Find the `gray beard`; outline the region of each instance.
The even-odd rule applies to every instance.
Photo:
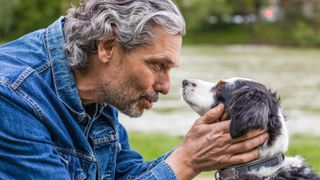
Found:
[[[134,111],[134,109],[138,108],[135,106],[138,106],[138,101],[136,102],[126,106],[121,109],[118,110],[120,111],[126,115],[132,118],[137,118],[141,116],[142,116],[144,110],[143,109],[140,111]]]
[[[137,99],[133,101],[129,101],[131,100],[127,98],[130,97],[134,97],[133,93],[121,91],[118,89],[127,90],[130,88],[123,88],[118,87],[114,88],[110,88],[110,87],[114,87],[116,86],[111,86],[105,82],[103,82],[101,87],[99,91],[100,93],[100,97],[102,97],[106,103],[115,107],[121,112],[130,117],[135,118],[140,117],[143,113],[143,109],[140,110],[138,106],[139,100],[141,100],[142,99]]]

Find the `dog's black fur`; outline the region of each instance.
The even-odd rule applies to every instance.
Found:
[[[211,108],[215,107],[218,103],[223,103],[225,107],[225,111],[227,115],[231,120],[230,131],[232,138],[236,138],[246,134],[249,130],[264,129],[268,129],[269,139],[267,143],[267,149],[273,145],[282,132],[280,131],[284,128],[280,118],[283,117],[280,107],[280,99],[275,92],[273,92],[262,84],[255,81],[244,79],[239,79],[230,83],[227,81],[219,81],[213,86],[211,90],[214,100]],[[287,179],[294,180],[320,180],[320,177],[309,167],[306,164],[300,157],[290,157],[291,160],[286,159],[282,162],[281,167],[276,170],[271,176],[266,177],[253,173],[240,175],[235,179],[246,180],[270,179],[281,180]],[[232,180],[231,176],[228,180]],[[283,151],[278,153],[284,153]]]
[[[246,134],[248,131],[258,129],[268,129],[269,139],[268,144],[270,147],[279,134],[282,127],[279,117],[280,99],[275,92],[273,92],[260,83],[253,81],[240,80],[231,85],[228,85],[222,82],[217,87],[216,97],[218,102],[224,103],[226,112],[231,120],[230,131],[232,138],[236,138]],[[319,176],[306,165],[299,167],[292,167],[289,169],[286,167],[280,168],[273,177],[266,177],[262,178],[251,174],[240,176],[237,179],[249,180],[266,179],[285,180],[283,179],[298,180],[306,179],[311,180],[320,180]]]
[[[240,80],[233,83],[235,84],[229,85],[222,82],[218,85],[216,95],[217,101],[223,103],[225,106],[225,110],[227,114],[231,120],[230,130],[232,138],[236,138],[242,136],[251,130],[258,129],[268,129],[269,139],[269,144],[271,145],[275,138],[280,134],[280,130],[282,126],[279,118],[278,111],[280,102],[280,98],[278,98],[276,92],[272,92],[263,85],[259,83],[251,81]]]

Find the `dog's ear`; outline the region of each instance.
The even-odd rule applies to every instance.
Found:
[[[259,129],[266,129],[268,125],[269,111],[269,105],[268,98],[266,94],[260,90],[246,86],[245,86],[231,94],[231,98],[226,102],[226,111],[230,118],[231,119],[230,132],[232,138],[236,138],[241,136],[245,134],[250,130]]]
[[[268,96],[269,108],[270,108],[269,111],[268,130],[269,138],[268,144],[271,145],[279,134],[281,134],[282,123],[281,122],[280,118],[281,118],[278,113],[281,113],[280,106],[280,98],[278,97],[276,92],[272,92],[270,89],[269,92],[270,96]]]

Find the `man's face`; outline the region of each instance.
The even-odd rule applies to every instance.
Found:
[[[140,117],[143,113],[144,109],[151,109],[154,102],[158,101],[158,93],[166,94],[169,92],[170,82],[169,72],[173,67],[177,67],[179,64],[179,59],[181,48],[182,37],[179,35],[170,35],[161,28],[154,28],[154,40],[152,44],[138,47],[129,52],[125,52],[119,48],[114,51],[114,58],[117,61],[110,62],[109,69],[112,72],[105,76],[100,84],[98,92],[99,92],[99,96],[103,101],[116,107],[122,112],[131,117]]]

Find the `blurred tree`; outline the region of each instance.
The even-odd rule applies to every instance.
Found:
[[[210,27],[210,23],[213,23],[218,22],[218,18],[222,16],[221,15],[230,13],[230,9],[227,5],[225,0],[200,0],[202,1],[196,0],[180,0],[176,2],[178,3],[187,23],[187,27],[189,31],[201,31],[209,28]]]
[[[21,0],[10,0],[12,1],[4,0],[0,0],[0,14],[1,18],[0,23],[0,39],[11,39],[16,38],[22,35],[27,33],[38,29],[47,27],[51,23],[61,16],[65,14],[67,8],[71,6],[71,4],[78,4],[78,0],[56,0],[52,1],[36,0],[27,0],[29,1]]]
[[[14,22],[13,19],[14,8],[18,1],[19,0],[10,0],[12,1],[4,0],[0,0],[0,37],[1,37],[5,35],[9,33]],[[1,38],[0,39],[1,41]]]
[[[256,21],[256,23],[260,23],[260,13],[262,5],[262,1],[260,0],[254,0],[254,7],[253,14],[255,15],[256,19],[255,23]]]
[[[235,18],[234,20],[235,22],[242,25],[245,29],[249,35],[248,37],[250,37],[249,41],[252,42],[256,42],[256,34],[257,32],[256,27],[260,22],[261,24],[260,17],[261,8],[268,3],[268,0],[236,0],[238,1],[231,0],[227,0],[226,2],[228,6],[232,9],[232,12],[231,12],[234,17],[238,17],[241,19],[236,20]]]
[[[255,0],[236,0],[238,1],[231,0],[227,0],[227,5],[228,3],[229,7],[230,5],[234,14],[240,14],[244,15],[245,14],[249,14],[254,12],[254,4]]]
[[[283,0],[279,0],[279,5],[282,11],[282,15],[281,24],[284,30],[292,31],[292,38],[297,45],[306,46],[320,46],[320,38],[319,34],[320,32],[319,28],[320,20],[320,4],[319,0],[307,0],[309,1],[301,0],[289,0],[291,1]]]
[[[196,39],[212,42],[219,37],[221,42],[238,42],[245,43],[249,42],[258,43],[279,43],[294,45],[315,45],[320,46],[320,13],[320,0],[224,0],[175,0],[186,20],[188,34],[191,34],[190,39]],[[17,38],[22,35],[40,28],[44,28],[62,15],[65,15],[67,9],[72,5],[78,5],[80,0],[56,0],[52,1],[38,0],[0,0],[0,42],[6,41]],[[279,10],[280,20],[270,23],[265,23],[259,19],[261,10],[268,6],[274,6]],[[272,31],[266,31],[266,28],[272,29]]]
[[[316,32],[320,33],[320,1],[318,0],[309,0],[307,1],[306,1],[303,7],[303,13],[306,18],[312,23],[315,32]]]
[[[247,15],[254,15],[255,17],[255,21],[253,22],[259,23],[260,21],[260,15],[261,9],[264,5],[268,4],[269,0],[235,0],[237,1],[231,0],[227,0],[227,5],[232,9],[232,13],[234,14]]]
[[[285,0],[279,0],[278,2],[279,6],[282,11],[283,12],[281,21],[283,25],[288,26],[286,27],[291,26],[295,23],[298,22],[296,21],[303,18],[302,9],[304,2],[304,0],[289,0],[291,1]]]
[[[16,31],[17,35],[21,35],[25,33],[25,32],[29,32],[33,31],[37,29],[46,27],[51,21],[53,21],[60,16],[61,10],[61,0],[48,1],[38,0],[29,0],[27,1],[19,2],[15,9],[14,16],[14,30]]]

